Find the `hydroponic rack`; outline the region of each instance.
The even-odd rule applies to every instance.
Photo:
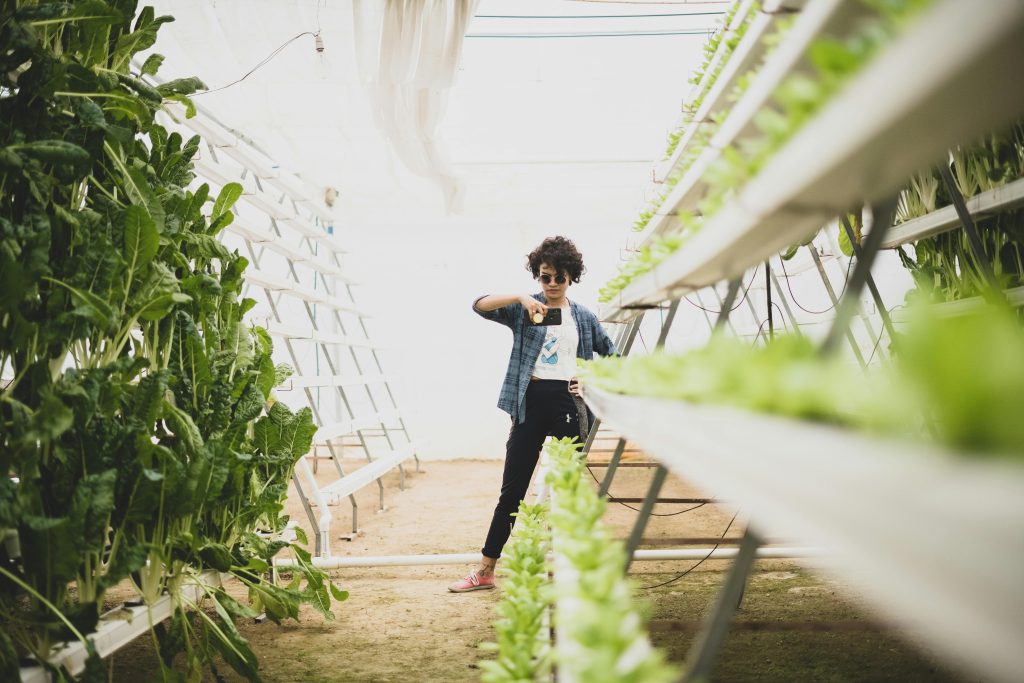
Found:
[[[612,395],[585,385],[584,396],[600,419],[660,461],[629,543],[635,549],[668,470],[742,503],[753,520],[748,548],[765,532],[833,550],[828,566],[864,594],[880,612],[925,638],[925,645],[953,664],[998,680],[1016,680],[1024,666],[1019,644],[1024,638],[1024,590],[1015,570],[1024,558],[1024,474],[1018,466],[971,460],[968,455],[731,409]],[[942,161],[948,150],[1024,114],[1024,93],[1016,83],[1024,63],[1024,4],[1007,0],[979,8],[952,0],[937,0],[886,46],[768,160],[759,172],[677,251],[626,286],[601,312],[603,320],[628,324],[621,339],[632,339],[646,310],[670,304],[659,342],[667,335],[680,296],[726,281],[731,283],[715,327],[725,328],[744,273],[858,206],[870,204],[874,223],[858,253],[850,288],[839,305],[828,343],[845,333],[878,247],[891,248],[972,222],[968,219],[1021,205],[1021,181],[969,198],[963,211],[948,207],[890,230],[897,193],[912,174]],[[822,35],[839,36],[866,10],[863,4],[838,0],[809,0],[785,37],[647,226],[643,239],[679,230],[679,213],[695,211],[708,188],[705,174],[726,147],[756,136],[755,119],[787,76],[808,71],[806,51]],[[723,595],[704,629],[711,634],[692,655],[686,681],[705,675],[737,602]],[[734,53],[744,58],[766,34],[751,26]],[[731,569],[727,587],[743,586],[751,555]],[[935,311],[952,316],[981,302],[943,304]],[[684,137],[674,159],[682,158],[693,134]],[[605,493],[615,468],[615,456],[601,487]],[[738,65],[720,72],[734,77],[744,70]],[[1018,304],[1022,293],[1011,289],[1006,298]]]
[[[228,242],[246,249],[250,262],[244,277],[249,287],[261,290],[266,303],[249,315],[283,343],[295,373],[279,392],[301,391],[302,398],[285,402],[310,408],[318,428],[310,458],[298,461],[293,481],[314,533],[316,556],[330,557],[332,515],[328,507],[347,495],[352,508],[352,538],[358,531],[358,506],[353,493],[374,481],[379,485],[380,509],[384,510],[384,489],[380,477],[398,467],[401,489],[405,486],[404,462],[412,456],[419,470],[418,445],[412,442],[379,357],[379,347],[372,341],[365,321],[372,316],[358,306],[342,260],[347,251],[334,234],[332,214],[309,197],[312,189],[298,178],[282,173],[280,167],[243,135],[219,122],[213,115],[199,107],[197,116],[187,120],[177,106],[175,122],[184,132],[201,134],[204,144],[195,162],[197,176],[220,187],[232,181],[243,185],[236,220],[227,226]],[[319,449],[325,449],[338,477],[324,487],[316,477]],[[352,444],[362,451],[368,463],[347,473],[341,453]],[[355,444],[344,443],[343,438],[355,439]]]
[[[881,53],[786,144],[745,187],[682,248],[650,272],[636,278],[600,313],[603,320],[620,321],[634,317],[635,311],[737,275],[803,238],[860,202],[873,203],[895,193],[912,173],[935,162],[954,144],[1003,124],[1024,110],[1024,91],[1017,87],[1016,75],[1024,63],[1024,41],[1019,40],[1024,7],[1011,0],[992,2],[983,13],[970,4],[947,0],[938,3]],[[701,188],[700,174],[723,147],[754,133],[752,121],[785,76],[803,68],[804,52],[815,38],[852,20],[849,1],[821,0],[807,4],[781,46],[775,51],[714,137],[703,164],[698,160],[675,189],[676,203],[664,211],[674,214],[693,207]]]

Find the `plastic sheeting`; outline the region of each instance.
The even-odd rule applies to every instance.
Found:
[[[401,161],[411,172],[437,182],[449,213],[458,213],[461,208],[461,193],[459,180],[438,139],[438,132],[446,106],[448,90],[454,81],[466,29],[475,11],[477,0],[354,0],[352,5],[356,55],[359,73],[370,100],[375,122]]]

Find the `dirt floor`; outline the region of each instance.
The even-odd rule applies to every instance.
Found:
[[[455,595],[447,592],[446,585],[465,574],[471,565],[360,568],[332,571],[336,583],[352,594],[348,601],[334,605],[335,620],[326,621],[309,608],[303,611],[300,621],[278,626],[271,623],[243,623],[238,626],[260,658],[263,681],[452,682],[480,680],[477,663],[484,655],[477,646],[492,637],[491,625],[500,590]],[[967,681],[932,661],[912,645],[914,634],[896,633],[875,622],[840,585],[792,561],[757,561],[739,614],[713,670],[713,681]],[[336,538],[351,530],[351,508],[347,501],[331,509],[335,513],[333,553],[344,556],[477,552],[485,534],[500,482],[502,463],[497,461],[424,462],[422,473],[407,467],[407,489],[399,492],[397,471],[384,477],[386,511],[377,513],[378,489],[372,484],[358,494],[361,535],[351,541]],[[651,616],[651,639],[676,662],[683,662],[701,617],[710,609],[729,563],[714,559],[661,588],[644,588],[672,580],[694,565],[693,561],[634,563],[631,577]],[[646,538],[720,538],[736,511],[732,506],[712,503],[675,516],[692,505],[662,504],[648,527]],[[113,681],[150,681],[160,677],[149,637],[132,643],[113,657]],[[621,468],[610,491],[616,497],[642,497],[654,470],[640,467]],[[637,514],[621,504],[611,504],[606,519],[626,538]],[[662,497],[701,497],[707,495],[671,477],[663,490]],[[307,527],[306,515],[293,495],[287,511]],[[736,540],[743,533],[738,519],[725,536]],[[331,465],[320,462],[319,475],[329,481]],[[800,630],[765,630],[784,621]],[[605,469],[593,468],[594,476],[602,478]]]

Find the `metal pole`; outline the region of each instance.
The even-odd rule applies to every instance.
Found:
[[[802,334],[800,327],[787,299],[784,294],[782,289],[773,270],[769,267],[769,275],[776,291],[777,298],[782,302],[783,308],[791,323],[793,330],[798,334]]]
[[[766,301],[767,305],[767,310],[769,330],[769,339],[774,340],[774,334],[773,310],[772,297],[772,289],[771,280],[770,263],[767,259],[764,264],[765,268]]]
[[[748,527],[739,547],[737,556],[730,569],[725,583],[718,596],[714,609],[705,622],[687,657],[687,669],[681,680],[684,683],[708,680],[713,661],[725,637],[732,617],[738,607],[750,569],[760,542],[758,538]]]
[[[617,472],[626,443],[626,438],[620,438],[600,485],[598,495],[606,496]],[[681,301],[681,296],[671,302],[667,315],[663,323],[655,348],[663,348],[670,329],[673,323]]]
[[[614,478],[622,456],[626,442],[625,438],[620,438],[617,443],[616,447],[604,476],[600,484],[598,494],[600,496],[607,496],[611,483]]]
[[[839,337],[848,331],[849,324],[859,304],[859,297],[883,239],[893,222],[897,205],[897,197],[893,196],[872,207],[873,224],[862,248],[862,257],[858,259],[844,298],[839,304],[833,324],[822,346],[822,352],[827,354],[835,351],[838,346]]]
[[[938,169],[946,189],[950,196],[958,216],[967,235],[972,252],[984,277],[991,288],[993,294],[999,291],[999,286],[990,262],[984,251],[974,220],[966,206],[963,196],[956,184],[949,169],[947,164],[939,164]]]
[[[642,309],[637,317],[628,323],[620,332],[616,341],[616,347],[620,356],[627,356],[637,335],[645,313]],[[601,421],[600,418],[595,417],[594,421],[590,426],[587,437],[582,450],[586,457],[589,453],[597,436]]]
[[[633,560],[633,556],[639,545],[651,513],[668,473],[667,467],[660,465],[655,470],[654,476],[644,500],[630,536],[626,545],[626,565],[625,569],[627,572]]]
[[[813,259],[827,292],[834,309],[838,308],[839,302],[829,279],[821,261],[812,243],[807,246],[810,251]],[[847,329],[845,335],[855,356],[862,368],[866,368],[866,363],[861,352],[854,336],[851,330]]]
[[[722,302],[718,318],[716,319],[714,331],[717,332],[728,322],[730,313],[741,283],[741,277],[738,277],[729,282],[728,290],[724,302]]]
[[[895,341],[896,337],[894,333],[893,325],[887,309],[882,300],[873,278],[869,273],[867,277],[867,284],[879,313],[883,326],[888,334],[890,340]],[[840,218],[840,224],[846,233],[851,245],[853,252],[859,262],[863,257],[861,247],[849,222],[845,215]],[[869,328],[869,332],[873,334],[873,330]]]

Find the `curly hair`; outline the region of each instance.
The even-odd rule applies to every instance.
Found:
[[[554,268],[560,273],[565,273],[573,283],[579,283],[582,275],[585,271],[582,255],[571,240],[560,236],[545,238],[542,243],[528,255],[526,267],[532,274],[534,278],[539,277],[541,265],[545,263]]]

